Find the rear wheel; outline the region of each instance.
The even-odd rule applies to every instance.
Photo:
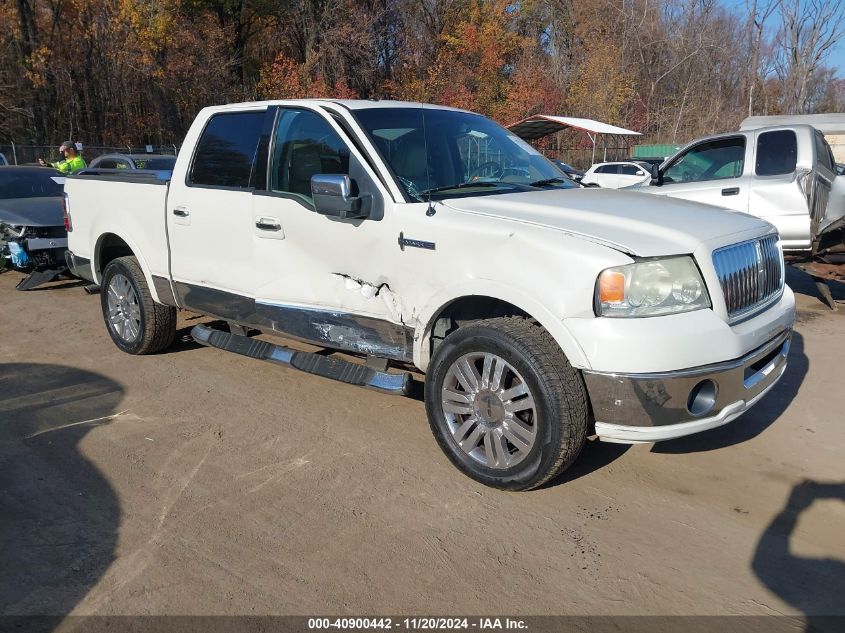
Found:
[[[154,353],[168,347],[174,341],[176,326],[176,308],[169,306],[165,306],[154,302],[139,264],[134,257],[120,257],[109,262],[104,271],[101,287],[101,305],[106,326],[113,341],[122,350],[128,353],[138,355]]]
[[[497,318],[482,321],[463,327],[447,337],[438,348],[426,377],[426,407],[432,431],[444,452],[461,471],[484,484],[504,489],[525,490],[540,486],[564,470],[574,462],[584,444],[588,423],[588,410],[586,392],[581,375],[572,367],[548,332],[525,318]]]

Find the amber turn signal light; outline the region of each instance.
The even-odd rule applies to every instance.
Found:
[[[601,303],[622,303],[625,298],[625,276],[622,272],[608,271],[601,273],[599,280],[599,299]]]

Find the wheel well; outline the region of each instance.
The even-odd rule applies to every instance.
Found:
[[[133,251],[123,239],[114,234],[105,234],[100,239],[96,254],[96,268],[99,279],[102,277],[102,272],[108,264],[110,262],[118,257],[134,255]]]
[[[527,313],[514,305],[499,299],[483,296],[467,296],[455,300],[443,307],[439,314],[432,321],[430,341],[432,355],[444,338],[457,329],[475,321],[492,318],[510,316],[516,316],[531,318]]]

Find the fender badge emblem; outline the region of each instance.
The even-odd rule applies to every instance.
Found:
[[[400,232],[398,242],[400,249],[404,251],[405,247],[411,247],[431,250],[435,250],[435,243],[433,242],[405,238],[403,232]]]

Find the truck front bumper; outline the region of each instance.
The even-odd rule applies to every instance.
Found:
[[[717,427],[731,422],[758,402],[781,378],[786,368],[792,330],[788,328],[760,347],[739,359],[685,370],[657,373],[629,374],[583,371],[594,413],[596,433],[601,440],[620,443],[642,443],[673,439]]]

